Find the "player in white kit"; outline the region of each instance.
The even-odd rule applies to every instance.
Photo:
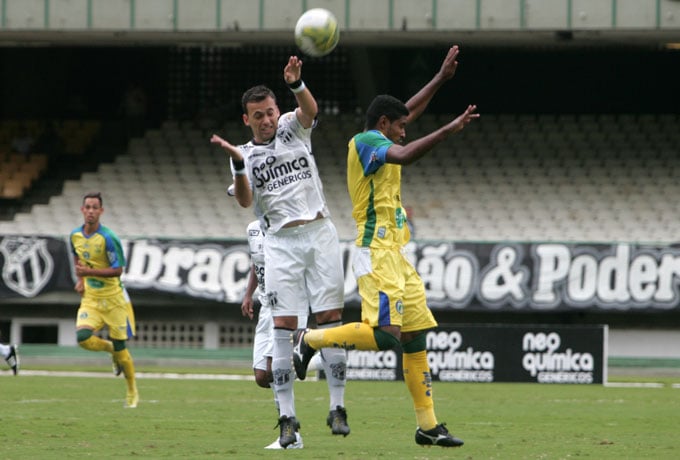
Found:
[[[261,229],[259,221],[255,220],[247,226],[247,237],[251,266],[248,283],[241,307],[243,316],[253,319],[255,302],[253,300],[253,294],[257,291],[260,304],[253,342],[253,368],[256,383],[263,388],[271,388],[272,378],[271,366],[273,343],[273,320],[270,308],[267,301],[264,279],[265,268],[264,263],[264,233]],[[313,370],[323,369],[321,353],[317,353],[312,359],[308,369]],[[296,441],[287,448],[303,448],[303,442],[299,432],[296,432]],[[298,315],[298,324],[307,325],[308,315]],[[278,438],[274,442],[264,448],[268,449],[281,449]],[[275,403],[278,411],[278,400],[274,391]]]
[[[283,78],[295,96],[298,106],[293,112],[280,114],[274,93],[267,87],[261,85],[248,89],[242,96],[243,122],[252,130],[253,140],[237,147],[215,134],[210,142],[221,147],[229,154],[234,180],[234,194],[241,207],[252,206],[265,232],[264,250],[266,295],[274,320],[272,369],[274,386],[279,402],[280,445],[285,448],[294,443],[299,425],[296,416],[293,392],[294,372],[292,368],[292,334],[298,327],[298,315],[305,313],[309,305],[319,328],[341,325],[344,302],[344,274],[337,232],[331,220],[311,146],[311,134],[318,111],[317,103],[301,78],[302,61],[291,55],[284,69]],[[344,391],[346,379],[346,352],[339,348],[326,348],[324,352],[324,367],[331,391],[331,409],[327,421],[333,434],[350,434],[344,403]]]
[[[264,278],[265,271],[264,258],[264,233],[260,226],[260,222],[256,220],[250,223],[247,228],[247,237],[249,253],[251,260],[251,269],[245,294],[241,305],[242,315],[254,319],[254,306],[253,295],[257,289],[260,306],[253,342],[253,367],[256,384],[261,387],[270,389],[272,380],[271,366],[273,343],[273,320],[271,310],[267,302]],[[302,438],[297,430],[296,435],[296,441],[287,448],[303,448]],[[281,449],[278,438],[274,442],[264,448],[268,449]],[[298,316],[298,324],[307,324],[307,315]],[[278,399],[274,390],[275,403],[278,411]]]

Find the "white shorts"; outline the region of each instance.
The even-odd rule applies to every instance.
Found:
[[[271,310],[268,306],[261,306],[259,311],[257,324],[255,329],[255,333],[253,341],[253,369],[267,370],[267,359],[272,357],[273,345],[273,322]],[[307,325],[308,315],[302,315],[298,317],[298,327],[304,327]]]
[[[324,218],[303,225],[282,229],[273,234],[266,234],[264,247],[265,261],[265,284],[273,316],[293,316],[306,314],[308,305],[312,313],[344,308],[344,274],[341,250],[335,226],[329,218]]]

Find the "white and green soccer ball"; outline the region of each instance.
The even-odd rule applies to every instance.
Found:
[[[324,56],[332,52],[339,42],[339,30],[337,21],[333,13],[323,8],[314,8],[308,10],[300,16],[295,27],[295,40],[296,44],[301,51],[309,56],[316,57]]]

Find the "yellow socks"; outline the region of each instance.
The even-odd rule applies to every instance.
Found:
[[[139,400],[139,396],[136,385],[135,370],[133,360],[127,348],[120,351],[113,351],[113,360],[123,369],[123,373],[126,379],[127,389],[126,399],[124,407],[129,408],[136,408]]]
[[[129,392],[136,392],[136,388],[135,373],[134,364],[131,356],[127,348],[120,351],[113,352],[113,357],[118,364],[122,367],[126,380]]]
[[[83,341],[79,342],[79,346],[87,350],[94,351],[105,351],[113,354],[113,345],[111,341],[102,339],[94,335],[93,335]]]
[[[308,331],[305,335],[305,342],[315,349],[328,348],[343,348],[349,350],[355,349],[362,350],[377,350],[379,349],[374,336],[374,332],[373,328],[363,323],[355,322],[328,329],[316,329]]]
[[[417,422],[418,426],[423,430],[427,431],[433,428],[437,425],[437,420],[434,411],[434,405],[432,395],[432,385],[430,369],[427,360],[427,351],[420,351],[413,353],[403,353],[403,369],[405,382],[413,399]]]
[[[126,380],[127,387],[127,391],[125,407],[132,408],[137,407],[139,398],[136,384],[134,364],[131,356],[127,348],[120,351],[115,351],[112,341],[102,339],[94,335],[90,335],[88,338],[79,342],[79,346],[90,351],[103,351],[111,353],[114,364],[114,372],[116,376],[121,372],[117,369],[122,369]],[[81,337],[87,334],[78,332]]]

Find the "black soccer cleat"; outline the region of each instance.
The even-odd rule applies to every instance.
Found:
[[[19,357],[17,353],[17,346],[11,344],[9,354],[5,359],[7,363],[10,367],[15,375],[17,375],[20,367],[20,362]]]
[[[289,446],[294,445],[297,441],[296,432],[299,430],[300,426],[299,422],[297,421],[295,417],[289,417],[284,415],[279,418],[277,426],[280,427],[280,432],[279,443],[284,450]]]
[[[347,436],[350,432],[350,427],[348,426],[346,409],[340,406],[336,406],[336,410],[331,410],[327,418],[327,424],[331,429],[333,435],[340,435]]]
[[[435,445],[443,447],[458,447],[464,444],[462,440],[450,434],[446,428],[444,423],[435,426],[433,429],[425,431],[420,428],[418,428],[415,434],[415,440],[417,444],[424,446],[430,446]]]
[[[293,334],[293,363],[298,379],[305,380],[308,366],[316,351],[304,341],[304,337],[309,329],[297,329]]]

